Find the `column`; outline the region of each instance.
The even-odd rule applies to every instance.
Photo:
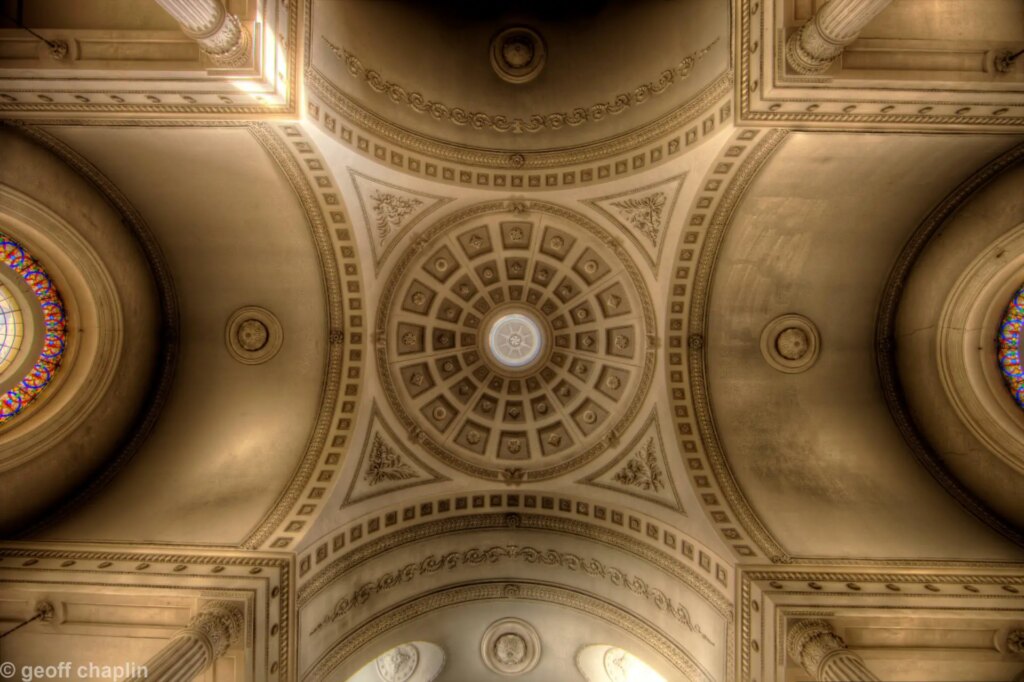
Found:
[[[866,667],[862,659],[855,653],[848,650],[844,641],[835,632],[830,624],[823,620],[803,620],[790,624],[787,635],[787,648],[790,658],[797,662],[818,682],[880,682],[878,678]]]
[[[222,66],[242,66],[248,58],[250,39],[248,32],[236,16],[227,12],[221,0],[156,0],[180,25],[185,34],[196,41],[213,62]]]
[[[231,645],[239,640],[245,623],[244,613],[239,604],[228,602],[211,602],[203,607],[193,618],[185,629],[177,633],[163,650],[153,657],[139,673],[123,682],[190,682],[211,666]]]
[[[891,0],[830,0],[816,12],[812,19],[791,36],[787,43],[787,61],[795,71],[805,74],[818,74],[824,72],[841,53],[845,46],[853,42],[864,27],[876,16],[890,4]]]

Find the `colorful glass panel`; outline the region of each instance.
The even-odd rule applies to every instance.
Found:
[[[24,337],[24,322],[19,304],[8,287],[0,283],[0,374],[8,369],[14,362],[23,345]]]
[[[43,343],[38,359],[23,378],[0,397],[0,424],[6,423],[25,410],[52,381],[62,361],[66,343],[67,321],[64,306],[53,282],[43,268],[19,243],[0,233],[0,266],[9,268],[24,281],[35,297],[42,310],[43,324]]]
[[[1003,376],[1014,399],[1020,407],[1024,410],[1024,367],[1021,356],[1022,332],[1024,325],[1024,286],[1015,295],[1010,304],[1004,317],[1000,328],[999,339],[998,357]]]

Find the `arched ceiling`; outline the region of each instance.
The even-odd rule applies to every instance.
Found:
[[[310,21],[316,28],[310,42],[308,81],[319,92],[351,101],[383,135],[396,140],[411,134],[447,145],[520,152],[578,147],[644,127],[683,107],[729,69],[729,4],[720,0],[679,3],[599,1],[572,3],[477,3],[457,1],[425,4],[416,2],[313,2]],[[528,82],[511,82],[499,76],[490,59],[494,39],[506,28],[529,27],[539,38],[522,49],[545,54],[544,62]],[[617,40],[606,39],[613,30]]]

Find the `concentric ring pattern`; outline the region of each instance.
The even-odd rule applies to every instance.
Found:
[[[408,249],[384,288],[378,319],[378,363],[388,400],[403,423],[431,454],[462,471],[487,479],[534,480],[556,476],[583,464],[614,443],[634,418],[649,387],[655,361],[652,341],[655,327],[651,303],[639,273],[622,248],[598,226],[577,213],[547,202],[499,202],[471,206],[434,225]],[[491,354],[488,333],[495,322],[511,314],[523,315],[539,324],[543,346],[537,360],[522,368],[504,365]]]
[[[0,397],[0,424],[8,422],[19,414],[40,395],[51,382],[62,361],[66,344],[66,314],[62,300],[52,280],[39,263],[17,242],[0,233],[0,267],[8,267],[27,284],[41,307],[44,328],[42,346],[38,359],[22,379]]]
[[[1022,334],[1024,327],[1024,286],[1016,292],[1007,310],[1000,326],[998,356],[1004,379],[1014,399],[1020,407],[1024,410],[1024,367],[1021,354]]]

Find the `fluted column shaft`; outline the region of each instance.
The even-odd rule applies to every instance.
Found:
[[[188,626],[174,636],[169,644],[141,668],[139,674],[123,682],[191,682],[206,670],[234,643],[238,641],[244,625],[244,614],[239,605],[229,602],[210,602],[190,622]]]
[[[197,41],[201,48],[215,63],[225,66],[235,66],[243,64],[246,60],[250,42],[248,32],[236,16],[227,12],[221,0],[156,0],[179,24],[186,35]]]
[[[787,44],[787,59],[792,69],[805,74],[816,74],[825,71],[840,54],[846,46],[853,42],[868,23],[890,4],[891,0],[830,0],[816,12],[812,19],[791,36]]]
[[[844,641],[835,632],[828,622],[821,620],[803,620],[790,625],[787,635],[787,649],[790,657],[797,662],[818,682],[880,682],[878,678],[868,669],[861,658],[855,653],[847,649]]]

